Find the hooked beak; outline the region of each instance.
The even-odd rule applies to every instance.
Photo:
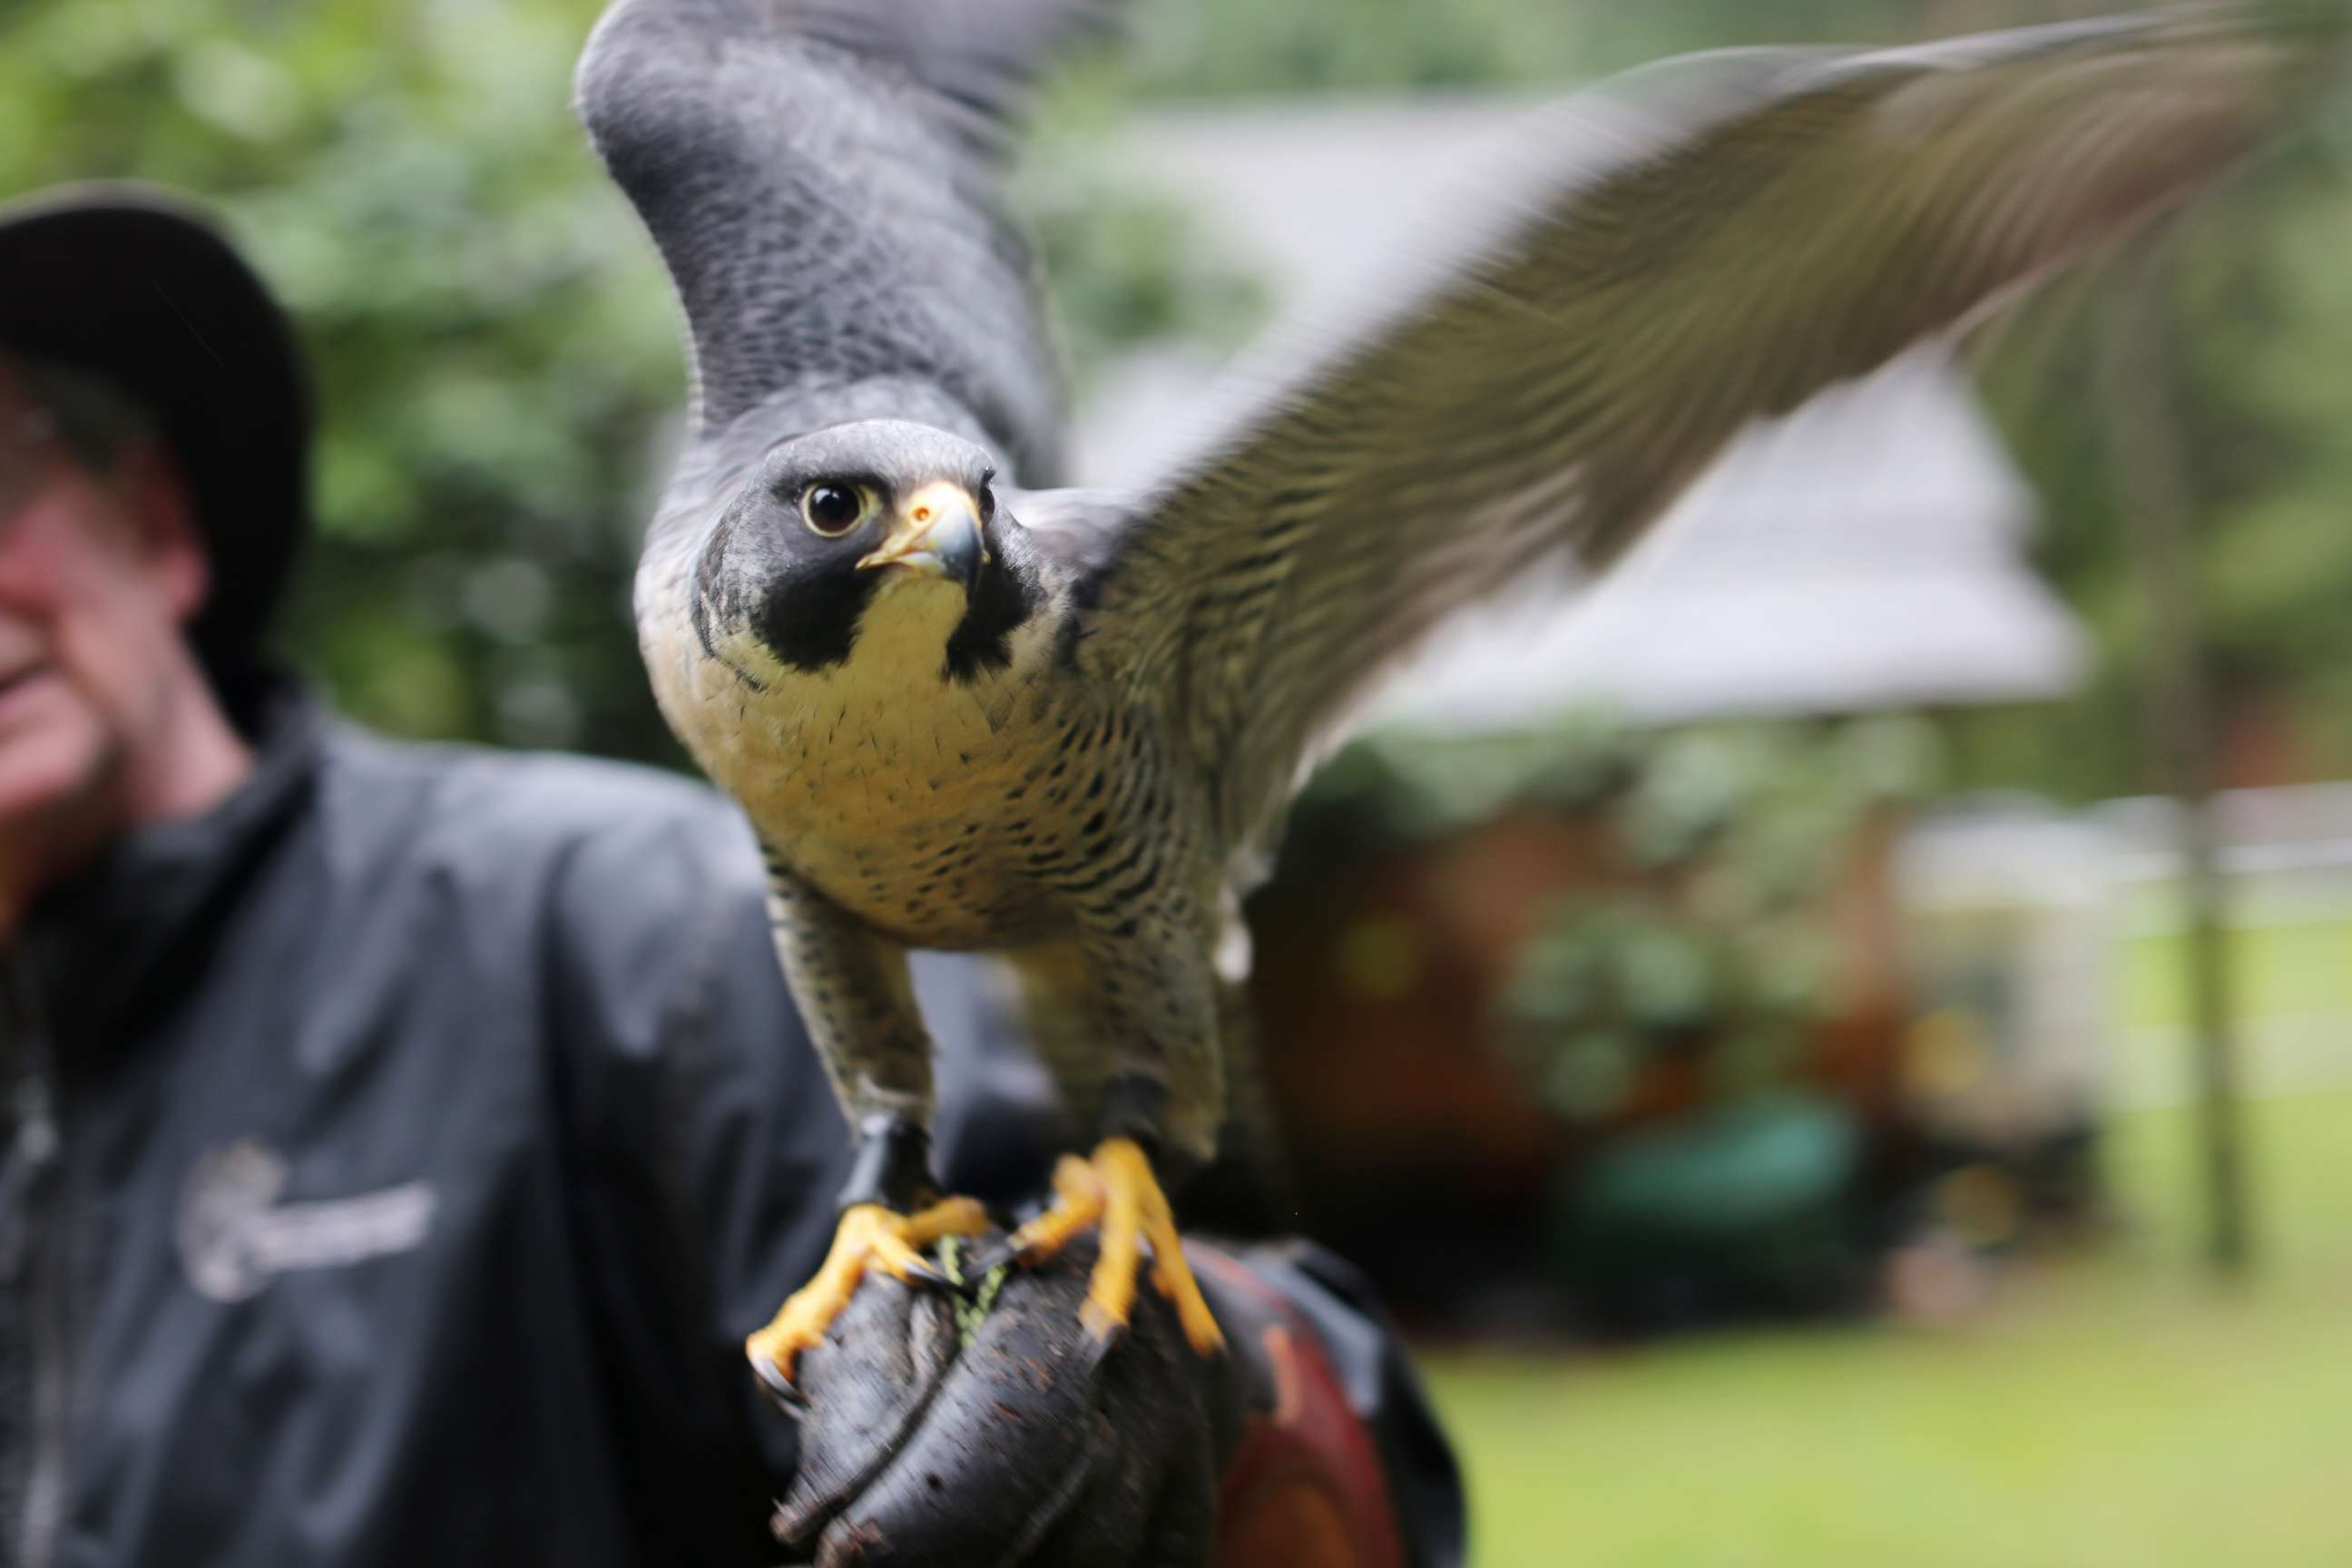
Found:
[[[861,570],[897,564],[930,575],[955,580],[969,593],[987,559],[975,502],[963,488],[940,480],[916,491],[893,521],[882,544],[856,563]]]

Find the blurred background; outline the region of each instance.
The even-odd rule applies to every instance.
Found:
[[[1255,905],[1271,1078],[1307,1228],[1361,1263],[1414,1331],[1468,1465],[1481,1564],[2343,1564],[2352,1550],[2352,124],[2342,105],[2171,230],[2148,263],[2097,268],[2043,297],[1966,356],[1924,352],[1811,405],[1728,454],[1624,571],[1570,618],[1468,627],[1403,679],[1302,803],[1276,875]],[[290,640],[344,710],[389,731],[677,762],[647,695],[625,612],[639,528],[681,411],[673,310],[647,244],[591,161],[568,110],[569,74],[596,0],[19,0],[0,14],[0,194],[100,174],[162,179],[214,198],[299,317],[322,384],[321,519]],[[1083,479],[1145,470],[1217,367],[1256,330],[1376,268],[1520,109],[1584,79],[1664,54],[1737,42],[1899,42],[2098,9],[2000,0],[1140,0],[1136,38],[1057,90],[1023,179],[1071,365]]]

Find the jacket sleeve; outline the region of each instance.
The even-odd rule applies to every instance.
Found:
[[[642,1560],[772,1563],[777,1549],[763,1522],[795,1465],[793,1425],[767,1405],[746,1373],[741,1342],[816,1269],[827,1244],[848,1150],[841,1116],[774,958],[752,842],[730,807],[676,785],[580,843],[551,891],[550,962],[555,1090],[587,1302],[596,1320],[614,1432],[647,1536]]]

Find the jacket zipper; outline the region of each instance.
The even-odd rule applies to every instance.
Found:
[[[5,1014],[17,1079],[13,1086],[15,1136],[0,1182],[11,1256],[0,1260],[21,1287],[28,1343],[26,1431],[29,1449],[16,1532],[21,1568],[47,1568],[53,1558],[64,1500],[65,1357],[60,1236],[48,1220],[55,1208],[62,1150],[50,1048],[32,978],[20,947],[10,949],[5,966]]]

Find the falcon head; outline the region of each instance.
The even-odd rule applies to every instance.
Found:
[[[706,649],[740,637],[787,668],[815,674],[845,662],[861,639],[882,628],[919,650],[936,641],[950,679],[1005,663],[1009,633],[1027,616],[1034,580],[1003,558],[996,522],[992,456],[970,439],[928,426],[894,419],[836,425],[781,442],[770,450],[724,511],[697,562],[696,628]]]

